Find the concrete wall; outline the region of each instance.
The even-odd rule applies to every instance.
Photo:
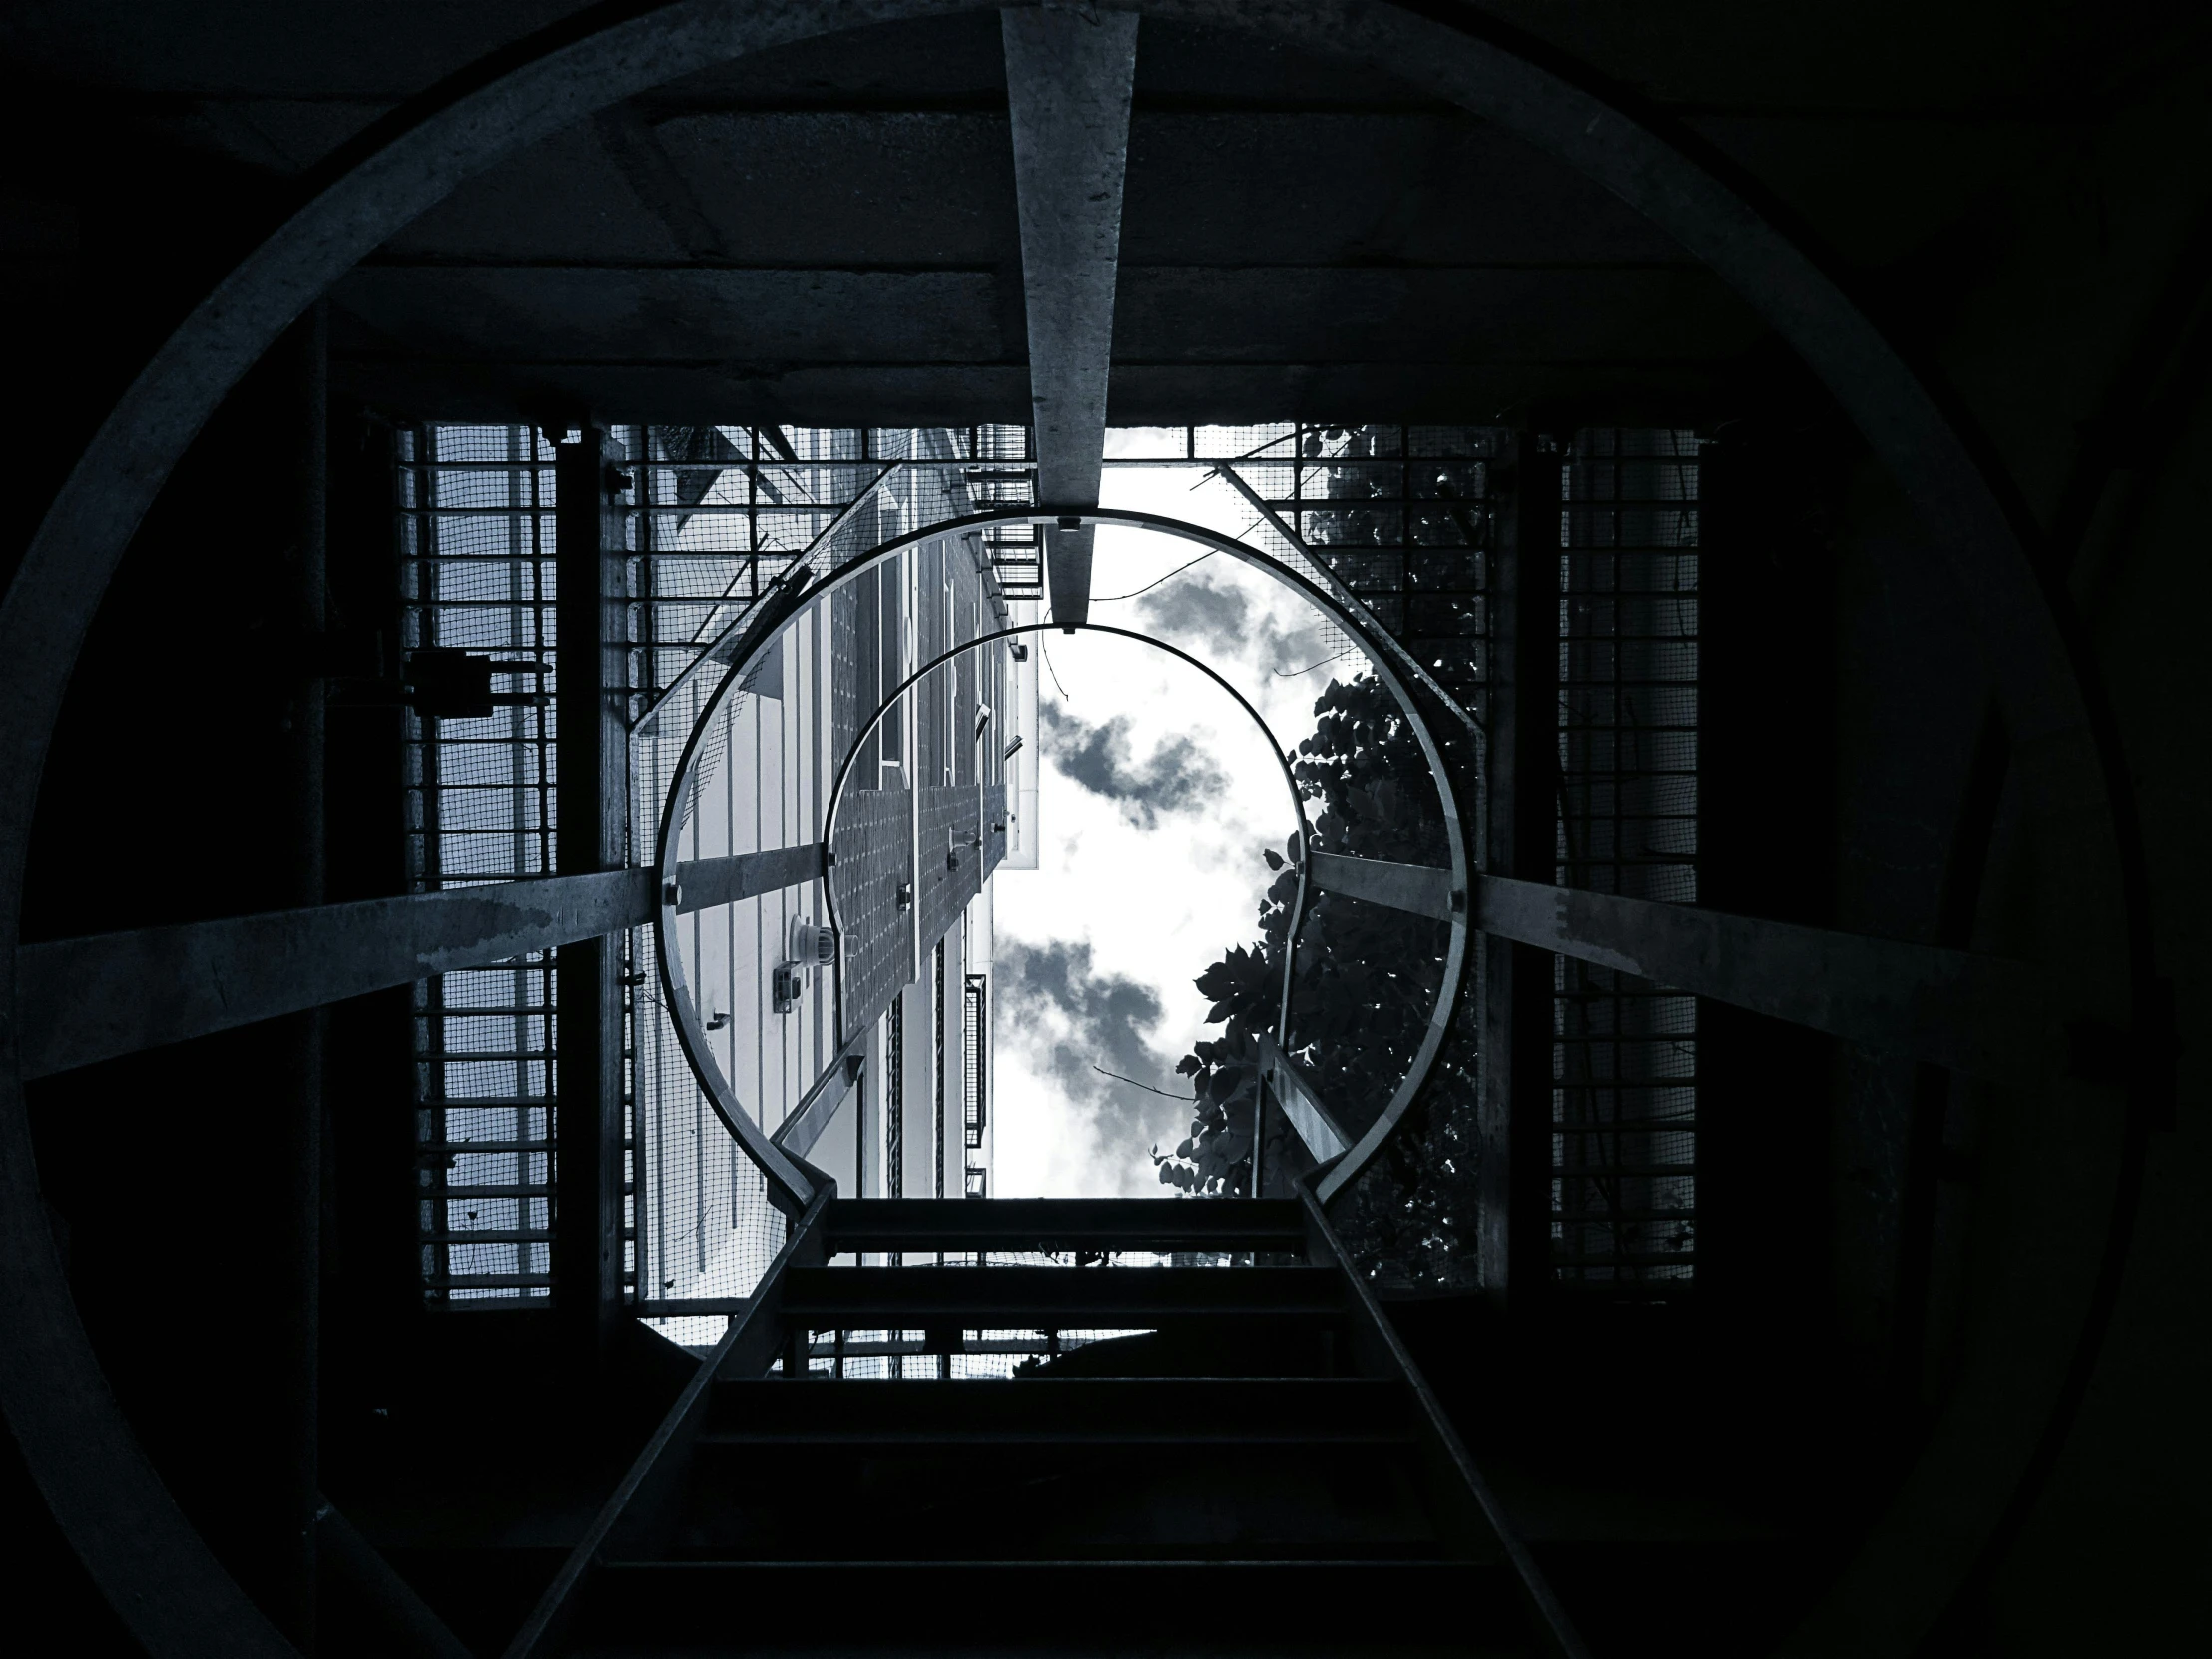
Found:
[[[2195,1651],[2212,1644],[2202,1576],[2212,1537],[2212,1433],[2197,1402],[2212,1395],[2211,1118],[2205,1041],[2212,991],[2203,960],[2212,902],[2205,866],[2208,567],[2205,554],[2212,429],[2203,332],[2212,173],[2212,83],[2201,57],[2149,68],[2105,112],[1962,155],[1931,127],[1913,139],[1714,122],[1714,135],[1889,292],[1909,337],[1926,350],[2049,540],[2049,558],[2084,623],[2140,808],[2159,969],[2175,981],[2182,1044],[2178,1123],[2143,1137],[2139,1203],[2119,1112],[2054,1109],[1962,1089],[1925,1097],[1913,1072],[1840,1049],[1830,1063],[1826,1197],[1791,1244],[1819,1250],[1838,1353],[1874,1397],[1888,1389],[1892,1454],[1920,1445],[1860,1552],[1796,1639],[1802,1651],[2063,1653]],[[1977,948],[2033,950],[2067,874],[2050,866],[2050,831],[2002,788],[1980,834],[1987,874],[1961,898],[1988,682],[1942,557],[1885,481],[1861,468],[1846,489],[1836,544],[1835,922],[1876,933],[1934,939],[1956,903]],[[1919,1306],[1899,1296],[1916,1233],[1927,1256]],[[1914,1158],[1935,1158],[1935,1170],[1914,1214]]]

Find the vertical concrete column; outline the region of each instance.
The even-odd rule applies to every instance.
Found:
[[[1491,650],[1485,867],[1491,872],[1550,884],[1556,855],[1559,456],[1543,439],[1519,433],[1493,466],[1498,509],[1489,575]],[[1487,1295],[1520,1308],[1548,1282],[1552,1056],[1552,959],[1549,953],[1484,934],[1478,962],[1481,1021],[1479,1279]]]
[[[273,1306],[292,1372],[281,1409],[281,1532],[268,1611],[294,1643],[310,1654],[316,1646],[316,1580],[314,1514],[318,1508],[324,1112],[323,1052],[327,1013],[319,1009],[285,1018],[281,1044],[291,1100],[281,1120],[281,1166],[288,1174],[273,1257],[282,1287]],[[283,428],[292,446],[293,534],[283,567],[291,627],[303,647],[281,728],[290,822],[280,843],[286,851],[283,903],[299,907],[321,904],[326,896],[324,635],[326,626],[327,468],[327,311],[318,301],[279,345],[290,390]]]
[[[627,857],[627,559],[620,496],[627,483],[600,428],[586,426],[578,441],[559,445],[556,463],[556,630],[557,861],[559,874],[590,873],[622,867]],[[557,1127],[553,1263],[556,1302],[575,1342],[602,1353],[615,1336],[621,1308],[624,1036],[620,934],[561,947],[556,977]]]
[[[1099,503],[1123,196],[1138,22],[1132,13],[1026,6],[1001,12],[1021,243],[1040,504],[1071,515],[1046,530],[1046,562],[1053,617],[1071,629],[1088,618],[1094,531],[1076,518]]]

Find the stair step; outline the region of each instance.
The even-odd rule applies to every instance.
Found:
[[[902,1556],[939,1561],[1440,1557],[1446,1553],[1430,1516],[1414,1460],[1408,1449],[1342,1444],[1294,1451],[1247,1443],[1201,1447],[1013,1446],[918,1448],[787,1446],[703,1455],[662,1556],[692,1560],[870,1559],[894,1547]]]
[[[1003,1252],[1079,1250],[1142,1251],[1306,1252],[1306,1223],[1299,1203],[1286,1200],[1228,1200],[1200,1205],[1168,1199],[996,1199],[980,1203],[964,1199],[840,1199],[832,1202],[823,1220],[831,1253],[896,1251]]]
[[[1073,1268],[1025,1267],[951,1268],[794,1268],[787,1271],[783,1310],[790,1321],[817,1329],[926,1329],[937,1327],[996,1329],[1145,1329],[1167,1321],[1211,1320],[1228,1317],[1333,1318],[1345,1312],[1345,1287],[1335,1270],[1303,1267],[1221,1268]]]
[[[770,1559],[880,1555],[885,1538],[928,1559],[1434,1556],[1439,1548],[1412,1455],[1408,1394],[1400,1384],[1360,1380],[1039,1380],[799,1383],[770,1381],[718,1385],[671,1556]],[[868,1525],[851,1525],[853,1494],[863,1493]]]
[[[1208,1561],[894,1561],[665,1562],[609,1564],[593,1577],[575,1651],[609,1658],[660,1653],[778,1655],[1144,1654],[1153,1658],[1357,1653],[1402,1659],[1475,1654],[1532,1654],[1516,1584],[1503,1565],[1422,1559]]]
[[[1228,1443],[1282,1445],[1405,1443],[1409,1436],[1409,1395],[1397,1381],[1307,1378],[1256,1380],[1227,1378],[1118,1379],[1041,1377],[1008,1381],[853,1381],[840,1383],[794,1385],[781,1380],[726,1382],[717,1384],[701,1445],[751,1446],[799,1443],[850,1445],[1163,1445]]]

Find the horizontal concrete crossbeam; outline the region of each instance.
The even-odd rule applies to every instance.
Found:
[[[433,975],[507,960],[524,953],[615,932],[653,918],[651,872],[629,870],[519,881],[113,933],[22,946],[17,958],[23,1075],[34,1078],[347,999]]]
[[[19,951],[22,1075],[33,1079],[443,974],[648,924],[657,914],[650,870],[622,871],[535,879],[28,944]],[[819,878],[824,870],[823,848],[811,845],[681,864],[677,873],[681,914]]]
[[[2067,1071],[2067,1031],[2040,970],[2010,959],[1493,876],[1476,877],[1473,922],[1479,930],[1807,1027],[1889,1054],[1931,1063],[1983,1079],[2025,1087],[2043,1087]]]

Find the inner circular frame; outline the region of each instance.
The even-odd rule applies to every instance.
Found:
[[[1392,695],[1420,747],[1440,806],[1448,850],[1452,900],[1443,975],[1420,1045],[1384,1108],[1345,1153],[1322,1172],[1315,1190],[1326,1205],[1369,1165],[1418,1096],[1447,1036],[1465,982],[1471,873],[1456,797],[1433,732],[1389,659],[1395,643],[1357,599],[1333,594],[1287,563],[1228,535],[1195,524],[1132,510],[1100,508],[1077,515],[1023,508],[961,517],[904,533],[834,567],[817,582],[793,577],[746,633],[726,672],[696,718],[664,800],[656,844],[656,877],[662,903],[655,944],[665,1001],[686,1059],[717,1115],[767,1179],[771,1200],[791,1214],[802,1210],[818,1190],[820,1175],[786,1152],[749,1116],[712,1053],[676,951],[668,944],[675,928],[676,839],[706,736],[728,699],[806,604],[922,542],[1005,525],[1139,528],[1200,545],[1276,577],[1357,639],[1377,676]],[[989,639],[959,646],[910,678],[871,718],[871,726],[922,674]],[[841,761],[823,830],[827,842],[851,757]],[[1110,632],[1163,647],[1203,668],[1197,659],[1138,631],[1098,627],[1089,631]],[[1288,972],[1303,914],[1294,917],[1285,960]],[[1066,625],[1044,621],[1033,631],[1048,632]],[[838,1037],[843,1043],[840,963]]]

